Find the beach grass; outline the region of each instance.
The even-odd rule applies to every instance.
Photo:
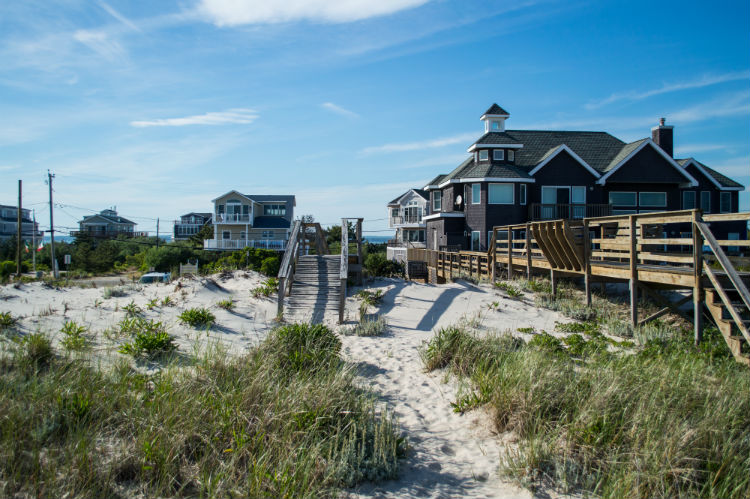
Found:
[[[750,378],[745,367],[710,346],[724,341],[714,329],[706,332],[708,344],[698,349],[692,346],[690,332],[659,325],[659,335],[646,339],[638,348],[612,351],[607,341],[585,324],[564,340],[545,333],[535,335],[528,344],[506,332],[479,337],[463,326],[441,329],[421,350],[426,370],[444,368],[470,383],[471,391],[459,395],[453,405],[460,412],[482,406],[489,408],[496,431],[516,433],[519,445],[499,463],[502,473],[533,489],[544,487],[602,497],[750,497]]]
[[[6,344],[0,355],[0,496],[85,497],[335,497],[341,489],[364,481],[394,478],[406,442],[398,436],[392,416],[354,382],[355,374],[339,357],[340,340],[326,327],[294,324],[275,329],[262,344],[245,355],[233,357],[216,345],[194,354],[180,365],[167,365],[148,375],[135,369],[127,357],[104,369],[84,356],[57,355],[46,335],[29,335],[24,340]]]

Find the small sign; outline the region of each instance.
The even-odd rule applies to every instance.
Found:
[[[71,262],[71,256],[70,254],[66,254],[65,256],[64,254],[64,263],[65,265],[69,265]]]

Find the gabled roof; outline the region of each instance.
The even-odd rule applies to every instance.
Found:
[[[94,221],[94,219],[98,218],[110,223],[119,224],[129,224],[134,226],[138,224],[125,218],[117,215],[107,215],[100,213],[99,214],[84,216],[83,219],[78,223],[90,223]]]
[[[211,218],[212,214],[213,213],[197,212],[190,212],[185,214],[181,215],[181,217],[198,216],[205,218]]]
[[[480,146],[495,147],[502,146],[512,148],[522,148],[524,144],[506,132],[488,132],[483,135],[473,144],[468,148],[468,152],[471,152]]]
[[[688,158],[684,159],[677,159],[676,162],[686,169],[691,164],[692,164],[720,189],[733,190],[744,190],[745,187],[741,184],[727,177],[719,172],[692,158]]]
[[[399,205],[402,199],[410,193],[414,193],[419,196],[425,200],[429,200],[429,195],[426,190],[411,188],[387,204],[390,206],[393,205]]]
[[[534,168],[529,173],[529,175],[533,176],[546,165],[555,157],[564,151],[569,155],[597,178],[601,176],[598,172],[589,165],[577,154],[564,144],[559,146],[550,150],[542,157],[542,161]]]
[[[606,180],[640,151],[644,148],[650,146],[680,173],[684,178],[690,182],[691,186],[698,186],[697,180],[693,177],[683,168],[669,155],[650,138],[646,138],[625,145],[612,160],[608,166],[605,174],[596,182],[602,185],[606,183]]]
[[[285,218],[281,217],[271,216],[256,216],[253,224],[253,228],[258,229],[262,229],[289,228],[291,224],[289,220]]]
[[[430,188],[438,186],[439,184],[446,176],[445,174],[441,174],[439,175],[438,175],[427,183],[423,188],[425,190],[429,190]]]
[[[497,104],[493,103],[488,110],[484,112],[482,116],[489,115],[498,115],[503,116],[501,115],[509,116],[509,113]]]
[[[275,201],[280,202],[291,202],[293,206],[296,206],[296,200],[294,195],[265,195],[243,194],[236,190],[232,190],[212,200],[211,202],[214,203],[219,199],[233,193],[250,201],[259,202],[257,203],[266,202],[271,202]]]
[[[528,172],[524,169],[511,164],[494,164],[491,162],[475,162],[472,156],[459,166],[441,180],[439,185],[443,185],[453,180],[457,181],[461,179],[487,179],[491,178],[496,179],[523,179],[532,180]]]

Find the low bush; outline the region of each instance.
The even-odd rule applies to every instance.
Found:
[[[120,287],[108,287],[103,289],[102,293],[103,299],[108,299],[116,297],[122,297],[127,296],[127,292],[124,288]]]
[[[141,308],[132,301],[127,305],[122,307],[125,312],[127,317],[135,317],[140,316],[143,312]]]
[[[150,358],[154,358],[174,351],[177,347],[172,336],[167,333],[166,328],[162,322],[148,320],[139,317],[127,318],[120,322],[120,332],[132,336],[132,341],[122,344],[118,350],[121,353],[135,357],[144,356]]]
[[[368,253],[364,260],[364,267],[369,276],[395,277],[403,277],[405,273],[404,266],[402,263],[392,260],[388,260],[385,252]]]
[[[79,325],[73,321],[66,321],[60,331],[63,335],[61,343],[65,349],[75,351],[84,350],[88,345],[88,340],[84,335],[88,329],[84,326]]]
[[[509,297],[514,299],[518,299],[523,297],[523,293],[514,285],[508,282],[499,281],[495,283],[495,287],[505,292]]]
[[[7,329],[14,327],[17,323],[17,319],[13,317],[10,312],[0,312],[0,330]]]
[[[379,315],[374,317],[369,317],[365,316],[358,324],[348,329],[344,330],[345,334],[365,337],[374,336],[382,336],[387,330],[387,322],[385,317]]]
[[[205,308],[192,308],[184,311],[179,315],[179,320],[184,323],[192,327],[208,329],[215,323],[215,315]]]
[[[234,306],[234,301],[231,299],[224,299],[226,300],[221,300],[216,303],[216,306],[225,310],[229,311],[233,309],[235,305]]]
[[[256,287],[251,290],[251,295],[256,298],[263,297],[269,297],[273,294],[278,292],[279,282],[277,278],[271,277],[262,282],[260,286]]]
[[[21,340],[20,347],[20,355],[18,358],[24,368],[36,371],[46,368],[53,358],[54,354],[50,338],[45,333],[33,333],[26,336]]]

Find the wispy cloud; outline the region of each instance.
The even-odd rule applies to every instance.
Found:
[[[249,24],[266,24],[292,22],[305,20],[316,22],[339,23],[351,22],[390,14],[422,5],[431,0],[380,0],[376,2],[369,0],[291,0],[283,2],[271,2],[264,0],[202,0],[198,9],[214,23],[221,26],[231,26]]]
[[[708,163],[710,167],[732,178],[741,182],[745,182],[745,186],[747,187],[747,183],[750,178],[750,155],[731,158],[724,161]]]
[[[357,113],[337,105],[331,102],[326,102],[321,104],[321,107],[325,109],[340,115],[352,118],[360,117]]]
[[[127,54],[120,43],[105,32],[100,30],[76,30],[73,35],[73,38],[104,58],[110,60],[121,59]]]
[[[733,81],[746,80],[750,80],[750,70],[733,72],[716,75],[705,75],[695,80],[678,83],[664,84],[658,88],[642,91],[632,91],[619,93],[615,93],[602,100],[589,102],[584,106],[588,109],[596,109],[612,103],[625,100],[630,101],[642,100],[657,95],[683,90],[701,88]]]
[[[135,31],[141,31],[139,27],[129,19],[116,10],[108,4],[100,0],[99,3],[100,7],[113,17],[124,25],[131,29]]]
[[[134,127],[180,126],[197,125],[215,125],[238,124],[250,124],[258,118],[257,112],[251,109],[239,108],[218,112],[210,112],[200,115],[196,115],[184,117],[155,119],[150,120],[132,121],[129,124]]]
[[[418,150],[439,148],[462,143],[470,143],[477,139],[477,133],[465,133],[457,135],[421,141],[404,143],[394,143],[377,146],[372,146],[362,149],[362,154],[387,153],[413,151]]]
[[[725,150],[728,146],[725,144],[686,144],[675,148],[675,154],[680,157],[685,156],[690,156],[691,154],[705,152],[720,150]]]

